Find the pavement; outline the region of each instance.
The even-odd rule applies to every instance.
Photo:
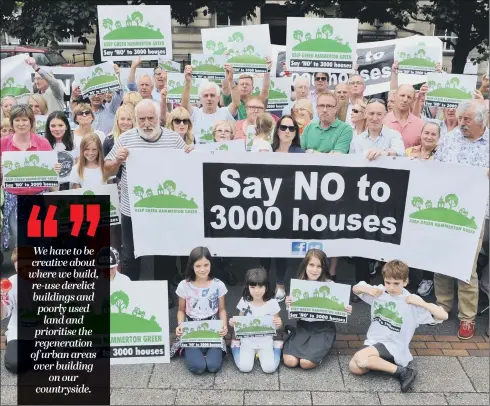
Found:
[[[257,362],[252,373],[244,374],[238,371],[230,353],[224,359],[222,370],[217,373],[195,376],[188,372],[181,358],[174,358],[170,364],[155,364],[111,366],[111,404],[118,405],[193,405],[197,404],[219,405],[378,405],[418,404],[429,405],[489,405],[489,343],[485,331],[488,321],[488,312],[478,316],[475,337],[466,341],[459,340],[456,335],[459,323],[455,312],[451,312],[449,321],[433,326],[422,326],[418,328],[410,346],[418,376],[411,390],[404,394],[400,392],[399,382],[383,373],[370,373],[362,377],[354,376],[349,372],[348,363],[351,356],[362,344],[369,325],[369,307],[362,303],[355,303],[347,324],[337,324],[337,340],[325,361],[316,369],[309,371],[288,368],[283,365],[273,374],[264,374]],[[233,259],[233,272],[239,281],[236,286],[227,286],[229,291],[226,297],[228,315],[236,314],[236,306],[241,296],[243,275],[247,268],[258,265],[258,259]],[[15,405],[17,396],[16,377],[6,371],[2,360],[0,369],[1,405]],[[354,271],[346,261],[340,260],[337,271],[339,283],[354,283]],[[158,270],[154,269],[151,259],[144,258],[141,279],[150,281]],[[6,258],[1,268],[2,277],[8,276],[14,272],[9,260],[10,254],[5,252]],[[176,307],[170,310],[170,331],[174,331],[176,326]],[[299,261],[293,262],[285,277],[287,281],[293,276]],[[482,295],[479,309],[484,309],[489,301]],[[283,303],[281,315],[286,323],[290,324]],[[371,283],[382,283],[378,274]],[[270,275],[271,281],[275,281],[275,272],[273,268]],[[435,299],[432,295],[425,299],[434,303]]]

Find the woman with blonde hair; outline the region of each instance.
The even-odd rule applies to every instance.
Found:
[[[94,133],[98,135],[102,144],[105,138],[105,134],[100,131],[92,129],[92,124],[95,118],[94,114],[90,105],[86,103],[79,103],[74,107],[73,112],[73,120],[79,127],[73,131],[75,144],[81,152],[80,145],[83,138],[86,134],[90,134]]]
[[[113,146],[115,141],[118,139],[121,134],[133,128],[136,124],[136,120],[133,108],[129,105],[122,104],[117,110],[115,116],[114,125],[112,131],[108,134],[103,143],[104,157],[109,153]]]
[[[141,100],[143,100],[142,96],[137,92],[135,91],[130,91],[124,93],[122,105],[127,105],[132,106],[133,109]]]
[[[96,133],[89,133],[84,136],[80,144],[80,157],[78,163],[73,166],[70,175],[70,180],[73,189],[82,188],[91,188],[100,185],[106,184],[107,180],[103,169],[104,165],[104,159],[102,147],[102,144],[99,137]]]
[[[233,140],[236,132],[235,126],[235,122],[221,120],[217,120],[213,125],[212,130],[213,138],[215,142],[221,142]]]
[[[351,107],[351,121],[352,125],[355,135],[359,135],[366,131],[367,127],[367,120],[365,116],[365,111],[367,106],[365,102],[361,100],[357,100],[355,104]]]
[[[48,111],[48,108],[47,103],[44,97],[40,94],[30,94],[28,101],[28,105],[30,106],[33,111],[35,115],[46,115]]]
[[[301,135],[305,127],[313,120],[314,114],[313,105],[311,101],[307,99],[300,99],[295,102],[292,109],[292,116],[298,125],[299,129],[299,135]]]
[[[166,128],[167,128],[178,133],[182,138],[187,145],[194,144],[193,126],[189,112],[185,108],[181,107],[177,107],[168,115],[166,124]]]
[[[10,112],[12,108],[18,104],[16,98],[12,96],[6,96],[1,99],[1,109],[0,114],[1,112],[1,119],[8,118],[10,118]]]

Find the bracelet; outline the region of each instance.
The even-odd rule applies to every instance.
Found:
[[[35,72],[40,72],[38,71],[42,68],[38,67],[37,68],[36,70],[35,68]]]

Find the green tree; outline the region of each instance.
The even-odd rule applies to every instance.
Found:
[[[459,213],[466,217],[468,215],[468,211],[464,208],[463,208],[459,210]]]
[[[309,293],[307,292],[303,292],[303,297],[304,299],[308,299],[309,297]]]
[[[212,51],[214,51],[216,47],[216,45],[215,41],[209,40],[206,43],[206,48]]]
[[[115,23],[116,30],[117,29],[118,29],[122,27],[122,25],[120,21],[118,19]]]
[[[293,33],[293,38],[298,41],[301,42],[304,34],[303,31],[299,30],[295,30]]]
[[[293,297],[298,300],[299,298],[300,300],[301,296],[302,293],[300,289],[295,288],[294,290],[293,288],[292,295]]]
[[[208,330],[209,328],[209,324],[205,322],[206,323],[202,323],[201,326],[201,328],[204,330]]]
[[[144,188],[140,186],[135,186],[133,190],[133,192],[134,194],[142,199],[144,195]]]
[[[115,306],[118,308],[118,312],[122,314],[122,310],[127,308],[129,304],[129,296],[123,291],[116,291],[111,295],[110,300],[110,304]]]
[[[454,194],[447,194],[445,198],[445,202],[448,204],[450,209],[452,209],[458,205],[459,201],[458,197]]]
[[[38,165],[40,161],[40,159],[38,155],[34,154],[29,157],[29,159],[30,163],[34,166]]]
[[[4,167],[10,170],[12,170],[13,166],[13,162],[8,160],[6,162],[5,160],[3,164],[4,166]]]
[[[322,31],[326,38],[328,39],[333,33],[333,28],[330,24],[326,24],[322,26]]]
[[[323,298],[326,298],[330,293],[330,288],[326,285],[324,285],[319,288],[319,292],[322,294]]]
[[[184,327],[182,331],[183,331],[183,335],[187,334],[189,332],[189,328],[188,327]]]
[[[422,204],[423,206],[424,200],[420,197],[416,196],[412,198],[412,202],[411,202],[414,207],[418,208],[418,210],[421,210]]]
[[[94,73],[99,76],[103,74],[104,73],[102,68],[100,67],[98,67],[94,69]]]
[[[163,184],[163,189],[167,191],[170,195],[175,192],[176,188],[176,185],[174,181],[170,180],[166,180]]]
[[[138,27],[143,21],[143,16],[141,12],[137,11],[136,11],[131,14],[131,20],[135,22],[137,25]]]
[[[12,77],[8,77],[10,78],[6,79],[4,83],[5,83],[5,87],[13,87],[14,85],[14,78]]]
[[[458,88],[460,85],[460,79],[456,77],[452,77],[450,81],[450,85],[454,88]]]
[[[113,21],[111,19],[107,18],[103,20],[103,27],[109,30],[110,31],[112,31]]]

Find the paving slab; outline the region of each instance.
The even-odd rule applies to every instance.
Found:
[[[349,366],[349,362],[352,357],[350,356],[339,356],[340,363],[345,387],[345,390],[352,392],[377,392],[381,391],[388,392],[400,392],[400,385],[398,380],[389,374],[373,371],[361,376],[353,375],[350,371]]]
[[[214,384],[214,388],[218,389],[241,390],[257,390],[261,391],[268,390],[279,390],[279,385],[278,373],[277,371],[271,374],[264,373],[261,368],[258,360],[255,361],[254,369],[249,373],[244,373],[238,370],[231,355],[228,355],[223,361],[222,369],[216,376]]]
[[[474,388],[464,370],[456,357],[414,357],[414,368],[418,371],[418,375],[411,388],[411,392],[426,392],[430,393],[459,392],[475,392]]]
[[[156,364],[149,381],[148,388],[155,388],[178,389],[194,388],[196,387],[203,388],[211,388],[213,385],[215,377],[213,373],[207,373],[200,375],[194,375],[187,369],[182,358],[174,358],[170,364]]]
[[[445,395],[449,405],[476,405],[474,406],[484,405],[488,406],[490,402],[489,395],[488,393],[484,394],[478,393],[446,393]]]
[[[1,395],[0,400],[0,404],[3,405],[17,405],[17,387],[15,386],[4,386],[2,385],[0,389],[0,393]]]
[[[300,368],[289,368],[283,365],[280,366],[279,377],[280,386],[281,390],[316,391],[346,391],[337,356],[327,356],[325,360],[316,368],[309,370],[304,370]]]
[[[252,391],[247,391],[245,394],[245,405],[311,405],[312,403],[310,392],[284,391],[264,391],[260,392]]]
[[[153,369],[153,364],[140,364],[138,365],[112,365],[110,368],[110,372],[111,388],[147,388],[151,373]]]
[[[442,393],[378,393],[382,405],[446,405],[447,403],[446,399]]]
[[[147,389],[112,389],[110,404],[113,405],[173,405],[177,394],[177,390],[151,389],[145,388]]]
[[[5,351],[3,350],[1,351],[0,352],[0,385],[1,387],[8,386],[16,386],[17,384],[17,376],[13,374],[6,370],[4,363],[4,355]]]
[[[175,403],[177,405],[243,405],[244,391],[222,390],[195,390],[179,389]]]
[[[477,392],[489,392],[489,357],[460,357],[459,360],[462,365],[464,370],[475,388]]]
[[[376,393],[346,392],[312,392],[313,405],[380,405],[380,401]]]

